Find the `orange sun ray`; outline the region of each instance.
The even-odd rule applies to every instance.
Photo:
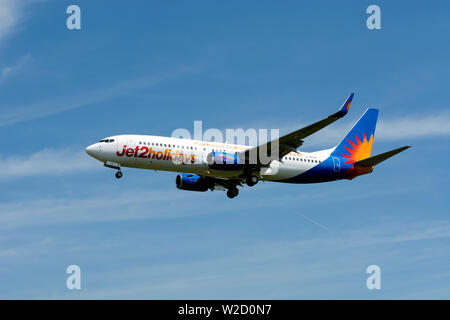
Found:
[[[344,147],[349,154],[342,154],[343,158],[350,159],[344,162],[352,164],[357,161],[370,157],[372,147],[373,139],[373,133],[370,138],[368,142],[367,138],[364,132],[362,142],[357,134],[355,136],[356,144],[349,139],[348,141],[352,148]]]

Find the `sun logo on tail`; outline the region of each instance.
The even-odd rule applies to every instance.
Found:
[[[353,165],[356,161],[365,159],[370,157],[373,141],[373,133],[368,141],[364,132],[362,142],[357,135],[355,135],[356,143],[355,143],[349,139],[348,141],[352,148],[346,147],[345,148],[350,154],[342,154],[343,157],[349,159],[344,163],[349,163]]]

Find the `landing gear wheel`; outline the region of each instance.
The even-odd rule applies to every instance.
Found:
[[[117,171],[119,172],[116,172],[115,177],[118,179],[120,179],[123,175],[121,171]]]
[[[240,191],[236,188],[231,188],[233,189],[229,189],[227,192],[227,196],[230,198],[233,198],[237,196],[238,196],[239,192]]]
[[[248,177],[246,180],[246,184],[251,187],[252,186],[256,185],[258,182],[259,181],[257,177],[253,175],[253,176]]]

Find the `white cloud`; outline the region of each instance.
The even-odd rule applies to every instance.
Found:
[[[62,150],[50,149],[45,149],[26,156],[12,156],[6,157],[0,156],[0,167],[2,167],[2,175],[0,175],[0,181],[11,180],[11,179],[38,175],[54,175],[91,170],[98,167],[98,163],[88,156],[82,151],[75,151],[67,149]]]
[[[42,118],[74,109],[84,107],[109,100],[146,88],[154,87],[162,82],[175,79],[189,73],[197,72],[202,66],[198,63],[193,65],[181,67],[156,76],[135,77],[102,87],[98,87],[88,92],[81,92],[64,95],[46,100],[39,101],[29,105],[3,107],[0,113],[0,127],[9,125],[25,121]]]
[[[391,272],[399,272],[409,267],[412,262],[423,263],[440,256],[448,249],[446,245],[436,245],[431,242],[438,239],[445,241],[450,238],[450,220],[441,221],[401,222],[387,225],[383,223],[356,229],[343,230],[333,234],[319,234],[293,240],[270,240],[258,242],[245,241],[232,252],[225,252],[220,255],[208,256],[197,259],[186,259],[177,263],[168,263],[120,268],[107,273],[96,273],[95,278],[102,286],[84,293],[82,298],[124,298],[128,299],[153,298],[181,298],[188,295],[201,299],[205,297],[245,299],[255,295],[254,288],[259,288],[257,295],[259,299],[281,298],[299,294],[302,298],[327,297],[339,297],[345,292],[340,285],[344,282],[351,295],[361,295],[369,292],[364,287],[364,279],[359,278],[367,266],[366,261],[380,261],[389,265]],[[408,295],[410,293],[394,282],[389,284],[397,291],[387,293],[387,297]],[[398,249],[400,245],[405,255],[403,260],[398,258]],[[182,243],[187,252],[194,243]],[[434,249],[423,251],[424,247]],[[99,250],[91,247],[86,250]],[[409,251],[415,254],[408,255]],[[115,244],[120,247],[121,243]]]
[[[189,216],[214,212],[215,200],[220,195],[223,199],[224,194],[202,194],[178,191],[174,189],[162,190],[152,190],[148,191],[136,190],[126,192],[122,190],[98,191],[92,191],[93,197],[55,197],[13,202],[3,202],[0,209],[0,229],[10,229],[20,227],[67,224],[68,223],[82,223],[129,220],[143,220]],[[183,201],[187,197],[192,200],[200,197],[203,201]],[[198,202],[203,204],[202,211],[198,211]],[[206,197],[210,201],[205,201]],[[212,207],[209,212],[208,207]]]
[[[25,18],[26,14],[24,9],[32,4],[45,1],[46,0],[0,0],[0,45],[12,35],[17,32]]]
[[[445,136],[450,136],[450,112],[445,112],[431,114],[426,116],[420,115],[411,115],[399,118],[386,119],[382,118],[378,120],[375,136],[375,141],[393,141],[400,140],[407,144],[412,144],[412,139]],[[338,123],[334,124],[306,138],[304,144],[305,147],[317,146],[332,147],[341,141],[354,124],[354,122],[345,124],[345,118]],[[280,131],[282,135],[298,129],[307,125],[303,123],[297,125],[281,126]]]
[[[340,188],[336,191],[329,190],[320,192],[303,190],[302,194],[280,195],[272,191],[276,188],[281,188],[278,184],[269,184],[263,184],[256,190],[243,189],[242,192],[248,193],[243,201],[227,201],[225,194],[219,191],[209,192],[193,192],[176,190],[175,186],[162,190],[153,188],[149,190],[135,189],[125,191],[107,186],[90,186],[87,195],[79,190],[69,196],[53,196],[49,198],[37,197],[39,198],[28,197],[26,201],[19,199],[9,202],[2,202],[0,208],[0,229],[11,229],[32,226],[59,225],[77,223],[85,223],[130,220],[137,220],[166,219],[193,216],[217,214],[224,212],[238,212],[243,209],[243,203],[251,203],[252,210],[271,207],[279,209],[280,203],[306,202],[312,205],[319,205],[325,201],[348,202],[357,199],[379,196],[408,193],[421,187],[416,186],[403,189],[399,189],[391,186],[379,191],[351,194],[345,189]],[[292,212],[286,212],[290,216],[301,215],[306,224],[313,223],[313,229],[318,229],[317,221],[312,222],[312,215],[307,217],[293,209]],[[324,227],[322,223],[321,229],[332,231],[328,226]],[[219,211],[217,208],[217,203],[221,203]],[[201,208],[197,205],[201,203]],[[260,197],[261,192],[264,196]]]
[[[5,80],[11,76],[20,72],[32,61],[32,58],[30,54],[28,54],[18,59],[14,64],[7,66],[3,67],[0,72],[0,81],[4,81]]]
[[[13,0],[0,0],[0,41],[10,35],[13,31],[15,26],[21,17],[20,13],[21,1]]]
[[[444,113],[424,116],[408,116],[404,118],[394,119],[385,121],[381,120],[378,126],[376,135],[377,139],[388,140],[397,140],[411,138],[417,138],[439,136],[448,136],[450,133],[450,113],[446,112],[442,112]]]

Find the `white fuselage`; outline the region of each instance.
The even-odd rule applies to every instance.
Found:
[[[206,161],[206,156],[212,152],[236,153],[246,150],[249,146],[193,140],[147,135],[119,135],[106,138],[90,146],[85,150],[88,154],[100,161],[123,167],[190,173],[218,178],[241,179],[242,171],[216,170],[211,170]],[[263,167],[259,173],[263,180],[274,180],[278,181],[288,179],[299,175],[309,170],[328,158],[332,149],[312,153],[302,152],[292,152],[285,156],[279,161],[273,160],[268,167]]]

